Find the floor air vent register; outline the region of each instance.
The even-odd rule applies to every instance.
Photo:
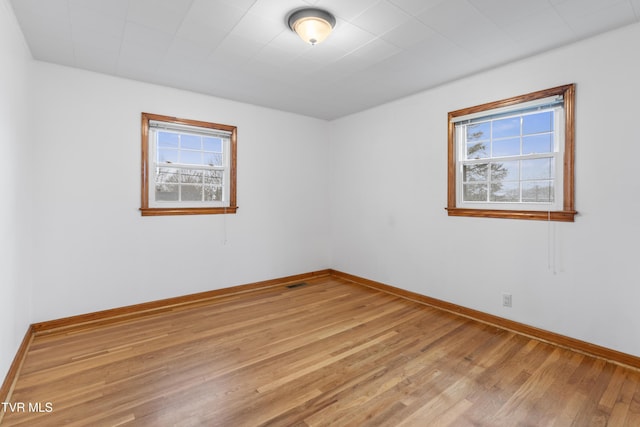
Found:
[[[285,287],[292,289],[300,287],[305,286],[308,284],[304,282],[303,282],[301,283],[300,283],[288,285]]]

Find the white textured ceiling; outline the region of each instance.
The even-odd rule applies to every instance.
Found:
[[[640,21],[640,0],[11,0],[16,16],[35,59],[212,95],[325,119],[333,119],[377,105],[492,67],[635,22]],[[323,8],[337,16],[335,31],[324,43],[314,46],[306,45],[286,26],[285,17],[291,10],[310,5]]]

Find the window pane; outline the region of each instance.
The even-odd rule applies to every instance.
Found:
[[[498,140],[494,140],[492,144],[492,157],[502,157],[507,156],[520,155],[520,137],[516,138],[504,139]]]
[[[487,201],[487,184],[463,184],[463,201]]]
[[[504,183],[492,183],[491,186],[490,201],[495,202],[520,202],[519,191],[519,182],[506,182]]]
[[[181,149],[187,149],[202,150],[202,139],[200,136],[194,135],[185,134],[181,134],[180,145]]]
[[[554,182],[551,180],[546,180],[544,181],[533,181],[523,182],[522,187],[522,194],[523,202],[546,202],[550,203],[554,201]]]
[[[481,143],[468,143],[466,147],[467,148],[466,157],[467,159],[471,159],[488,158],[489,156],[488,143],[485,142]]]
[[[156,184],[155,200],[160,201],[178,201],[179,197],[179,190],[177,184]]]
[[[490,122],[486,122],[482,123],[471,124],[466,126],[466,141],[469,142],[482,140],[486,140],[490,138]]]
[[[204,155],[204,164],[211,166],[223,166],[223,155],[220,153],[209,153],[205,152]]]
[[[203,149],[206,151],[221,153],[222,151],[222,139],[220,138],[206,137],[203,140],[203,145],[204,143]]]
[[[205,186],[204,191],[204,200],[207,201],[221,201],[222,199],[222,187],[218,186]]]
[[[178,134],[165,132],[158,132],[158,148],[171,148],[178,149],[178,142],[179,138]]]
[[[492,138],[501,138],[520,135],[520,116],[517,117],[507,118],[493,121],[493,129]]]
[[[157,161],[159,163],[177,163],[178,161],[178,150],[172,149],[160,149],[158,150]]]
[[[203,164],[203,156],[201,151],[180,151],[180,163],[184,164],[201,165]]]
[[[522,180],[545,179],[551,179],[554,177],[553,172],[553,158],[541,158],[543,159],[524,160],[521,162],[522,172]]]
[[[156,169],[155,182],[159,184],[170,183],[179,183],[179,174],[177,169],[173,168],[160,167]]]
[[[204,171],[204,180],[205,184],[204,191],[204,201],[222,201],[223,187],[222,189],[223,181],[223,171]]]
[[[181,201],[201,201],[203,194],[203,185],[197,185],[185,184],[181,186]]]
[[[547,111],[545,112],[523,116],[523,134],[530,134],[547,132],[551,132],[553,129],[553,123],[554,119],[552,111]]]
[[[553,134],[543,134],[523,137],[523,154],[548,153],[553,152]]]
[[[195,183],[202,184],[203,180],[203,171],[195,169],[185,169],[181,171],[180,182],[185,183]]]
[[[519,167],[520,169],[519,161],[509,161],[511,162],[491,163],[491,182],[511,181],[515,181],[519,180]]]
[[[204,183],[211,186],[216,185],[222,185],[223,181],[223,172],[221,171],[205,171],[204,174]]]
[[[476,181],[487,181],[488,164],[475,164],[473,165],[463,165],[463,182]]]

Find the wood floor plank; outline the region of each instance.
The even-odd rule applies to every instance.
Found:
[[[35,335],[15,384],[10,403],[32,405],[31,410],[4,410],[2,426],[299,426],[583,426],[640,426],[640,372],[552,345],[334,277],[320,277],[294,288],[277,286],[180,305],[146,315],[74,329],[70,327]],[[35,411],[35,404],[51,404],[51,412]]]
[[[608,424],[613,425],[625,425],[629,411],[632,398],[637,386],[638,379],[629,377],[624,373],[620,373],[622,378],[621,384],[615,400],[612,405],[611,410],[611,414],[608,420]]]
[[[638,379],[640,373],[635,373],[634,376],[635,378],[631,380],[636,384],[636,388],[630,403],[625,422],[625,426],[636,426],[640,425],[640,379]]]

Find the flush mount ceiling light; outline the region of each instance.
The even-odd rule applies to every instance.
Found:
[[[336,22],[335,17],[327,11],[315,8],[306,8],[293,11],[288,18],[288,26],[295,32],[306,42],[312,45],[322,42],[331,32]]]

